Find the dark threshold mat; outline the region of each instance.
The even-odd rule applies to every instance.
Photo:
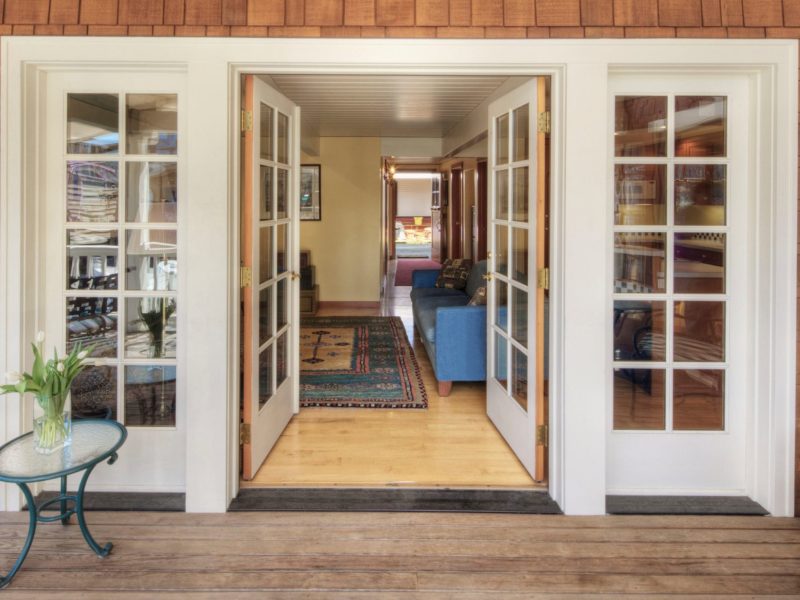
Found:
[[[606,500],[606,511],[610,514],[639,515],[719,515],[762,516],[770,514],[762,506],[745,496],[647,496],[607,495]]]
[[[152,493],[130,492],[88,492],[84,493],[84,509],[88,511],[146,511],[169,512],[185,512],[185,493]],[[58,496],[57,492],[45,491],[35,497],[38,506],[45,501]],[[58,505],[54,505],[47,510],[56,510]],[[77,492],[68,492],[73,494]]]
[[[343,512],[463,512],[541,514],[561,514],[560,509],[546,491],[466,489],[328,488],[260,488],[256,489],[242,489],[229,507],[229,511],[320,511]]]

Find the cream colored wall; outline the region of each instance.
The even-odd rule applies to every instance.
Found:
[[[381,217],[380,138],[322,137],[320,141],[320,156],[301,155],[303,164],[321,164],[321,221],[300,221],[300,248],[311,252],[311,263],[316,267],[316,282],[319,286],[320,301],[355,302],[380,301],[380,249]]]

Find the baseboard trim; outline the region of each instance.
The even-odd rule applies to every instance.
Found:
[[[470,513],[551,514],[561,514],[561,510],[545,490],[456,489],[362,488],[244,488],[228,507],[229,512],[258,511],[360,512],[447,512]]]
[[[319,309],[375,309],[380,308],[380,301],[321,301],[318,303]]]

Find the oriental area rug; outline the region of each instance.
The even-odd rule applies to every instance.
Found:
[[[305,407],[399,408],[427,408],[427,397],[417,361],[399,317],[314,317],[302,319],[300,334],[300,405]]]

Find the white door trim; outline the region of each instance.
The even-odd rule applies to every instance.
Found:
[[[233,111],[238,74],[242,72],[552,75],[553,79],[553,217],[551,334],[550,493],[567,514],[602,514],[605,509],[605,391],[610,365],[607,356],[609,300],[591,303],[586,298],[606,298],[611,267],[605,252],[606,232],[595,224],[609,222],[604,193],[607,181],[606,110],[608,69],[683,70],[694,68],[751,71],[758,79],[758,111],[763,126],[758,147],[758,176],[764,189],[764,226],[758,231],[770,259],[759,294],[768,310],[756,327],[765,347],[756,378],[769,395],[769,414],[760,415],[754,442],[759,471],[755,497],[774,514],[791,515],[794,496],[795,331],[797,183],[797,40],[539,40],[179,39],[3,37],[0,52],[0,284],[6,292],[0,299],[0,326],[6,333],[0,345],[0,372],[19,367],[36,324],[34,315],[23,309],[35,301],[35,272],[25,268],[34,255],[29,201],[36,198],[36,145],[25,142],[35,138],[41,79],[49,69],[140,66],[180,66],[187,71],[189,138],[187,193],[195,209],[188,215],[186,242],[196,261],[185,270],[190,294],[204,299],[188,308],[189,347],[204,349],[187,357],[187,510],[224,511],[236,490],[236,423],[231,406],[238,398],[236,369],[238,344],[235,264],[237,173],[234,151],[236,116]],[[15,402],[9,398],[0,412],[0,434],[6,440],[22,432],[25,425]],[[5,490],[0,508],[17,509],[19,498]],[[227,168],[221,168],[220,149],[227,148]]]

